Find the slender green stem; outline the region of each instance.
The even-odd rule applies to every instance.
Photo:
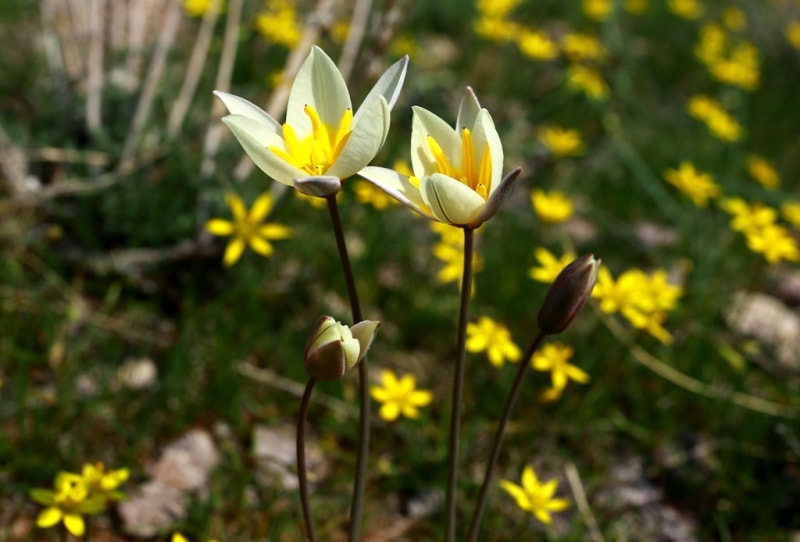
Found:
[[[446,511],[445,542],[452,542],[455,538],[456,512],[456,498],[459,457],[460,421],[464,379],[465,346],[469,304],[471,296],[474,229],[464,227],[463,271],[461,283],[461,303],[458,326],[456,348],[456,357],[453,378],[452,401],[449,440],[448,469],[448,478],[446,494]]]
[[[468,541],[473,542],[477,541],[479,528],[485,508],[488,492],[499,455],[506,426],[517,397],[523,378],[530,363],[530,359],[546,335],[539,331],[524,355],[507,399],[501,419],[494,439],[483,482],[476,505],[475,511],[471,520]]]
[[[365,356],[358,365],[359,377],[359,442],[350,517],[349,542],[359,542],[360,534],[366,479],[370,432],[370,400],[368,383],[368,360]],[[361,309],[351,265],[347,250],[335,194],[326,198],[348,292],[354,325],[362,320]]]
[[[299,488],[300,493],[301,505],[307,534],[309,542],[316,542],[316,537],[310,507],[308,488],[306,459],[305,456],[305,428],[307,416],[307,412],[313,390],[316,383],[316,379],[310,378],[307,384],[301,401],[300,410],[298,418],[296,450]]]

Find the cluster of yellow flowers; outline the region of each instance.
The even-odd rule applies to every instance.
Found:
[[[700,172],[689,161],[682,161],[677,169],[669,169],[664,172],[664,176],[665,180],[674,186],[693,201],[694,204],[699,207],[705,207],[709,199],[717,197],[721,194],[721,188],[713,181],[713,177],[709,174]]]
[[[430,226],[432,230],[440,236],[439,241],[432,247],[433,256],[445,265],[436,273],[436,280],[440,283],[458,282],[461,289],[460,282],[463,274],[464,254],[463,234],[460,229],[453,228],[443,223],[437,222],[431,222]],[[477,273],[483,267],[483,261],[476,251],[473,255],[473,273]],[[474,292],[474,282],[472,286]]]
[[[674,309],[683,292],[683,287],[669,283],[665,270],[659,269],[649,274],[639,269],[628,269],[615,280],[608,269],[604,265],[599,271],[597,283],[591,296],[600,300],[600,310],[609,314],[620,313],[635,327],[646,331],[663,343],[668,344],[673,340],[672,334],[663,327],[668,312]]]
[[[695,95],[688,100],[687,109],[691,116],[705,123],[711,134],[721,140],[727,142],[734,142],[739,140],[742,136],[742,128],[735,118],[723,108],[720,103],[704,95]]]
[[[695,56],[707,67],[713,78],[722,83],[742,88],[751,91],[757,89],[760,78],[760,69],[759,52],[753,43],[740,36],[727,32],[723,26],[715,23],[709,23],[701,28],[699,41],[695,49]],[[740,20],[745,20],[742,12],[741,18],[728,17],[735,21]],[[733,22],[734,26],[738,27],[743,25]]]
[[[785,226],[777,223],[778,215],[777,209],[758,202],[749,203],[740,198],[726,198],[721,201],[720,206],[731,215],[730,227],[735,231],[739,231],[745,235],[748,248],[752,251],[761,254],[770,263],[775,264],[783,260],[792,261],[800,261],[800,248],[796,239]],[[788,203],[783,205],[784,216],[794,224],[798,226],[800,215],[800,204]]]
[[[48,528],[63,522],[65,527],[73,536],[82,537],[86,529],[83,516],[102,513],[109,503],[123,499],[125,495],[118,489],[129,477],[129,469],[120,469],[107,471],[102,463],[84,465],[80,474],[62,471],[55,476],[53,490],[36,488],[30,491],[31,499],[46,507],[37,517],[37,527]]]
[[[478,0],[477,5],[478,17],[474,26],[476,33],[485,39],[499,43],[514,42],[522,54],[534,61],[552,61],[562,57],[570,63],[566,70],[565,82],[568,89],[582,93],[592,99],[599,100],[605,99],[609,92],[608,85],[599,71],[592,63],[602,63],[608,56],[608,51],[597,38],[589,34],[574,32],[563,33],[558,42],[544,31],[524,25],[512,19],[512,12],[521,0],[505,0],[501,2],[493,2],[489,0]],[[587,16],[597,19],[600,14],[604,19],[613,8],[613,3],[609,0],[588,0],[583,3]],[[643,7],[641,2],[630,2],[636,10]]]
[[[666,4],[669,11],[683,18],[691,20],[699,18],[702,14],[704,10],[703,4],[698,0],[667,0]]]

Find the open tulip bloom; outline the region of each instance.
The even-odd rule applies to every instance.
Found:
[[[455,129],[451,127],[439,117],[423,108],[414,106],[411,140],[411,161],[414,175],[410,177],[389,169],[378,167],[364,167],[359,174],[413,210],[433,220],[456,226],[476,228],[494,215],[507,195],[520,170],[514,170],[502,180],[503,152],[501,141],[488,110],[481,107],[472,89],[468,87],[460,105]]]
[[[292,187],[295,181],[320,177],[331,179],[344,179],[353,175],[371,162],[384,143],[390,127],[390,111],[396,101],[406,74],[408,57],[403,58],[391,66],[379,79],[354,115],[346,82],[334,63],[320,48],[313,46],[297,75],[290,92],[287,108],[286,123],[282,125],[260,108],[245,99],[220,91],[213,91],[231,113],[222,119],[257,166],[270,177]],[[328,195],[312,189],[311,195]]]

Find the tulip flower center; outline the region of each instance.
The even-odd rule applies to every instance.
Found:
[[[313,106],[305,105],[304,111],[311,121],[312,132],[301,140],[297,136],[294,130],[288,123],[283,125],[283,133],[286,150],[271,145],[268,149],[295,167],[315,176],[322,176],[336,160],[345,146],[350,136],[353,117],[352,109],[348,108],[344,111],[337,127],[330,126],[324,123]]]
[[[437,142],[431,135],[427,135],[427,143],[436,161],[438,172],[464,183],[486,200],[491,189],[491,155],[488,143],[484,144],[480,157],[476,156],[476,152],[470,130],[463,127],[461,136],[462,150],[460,167],[455,167]]]

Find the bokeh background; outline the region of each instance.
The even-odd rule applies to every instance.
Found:
[[[800,536],[800,215],[800,3],[794,0],[383,1],[203,0],[5,0],[0,7],[0,454],[0,540],[62,540],[62,527],[39,529],[30,489],[51,487],[55,473],[95,462],[130,470],[126,501],[88,519],[88,540],[168,539],[177,530],[193,540],[300,540],[300,510],[293,482],[293,430],[304,379],[302,348],[319,314],[349,320],[349,306],[326,210],[277,184],[254,167],[219,119],[224,112],[210,92],[218,88],[245,97],[282,119],[288,85],[311,44],[319,44],[340,65],[356,105],[388,64],[408,53],[410,66],[387,143],[374,164],[407,168],[412,104],[421,106],[452,122],[467,84],[493,116],[504,144],[507,170],[520,165],[524,172],[504,209],[478,232],[478,266],[470,315],[491,317],[524,349],[536,332],[535,316],[548,284],[531,278],[531,269],[570,253],[594,252],[606,268],[599,296],[558,340],[575,351],[570,361],[590,375],[588,384],[570,383],[554,400],[547,372],[531,371],[521,393],[498,468],[498,479],[517,480],[525,464],[558,483],[558,494],[573,504],[545,527],[495,487],[483,527],[485,540],[792,540]],[[435,398],[417,419],[380,420],[375,403],[365,533],[366,541],[441,539],[450,374],[455,344],[460,249],[449,234],[387,199],[361,180],[346,182],[339,204],[365,315],[383,322],[369,359],[376,379],[382,369],[410,375]],[[356,375],[318,387],[310,415],[314,510],[322,540],[344,540],[357,432]],[[515,364],[490,364],[485,352],[468,353],[459,515],[468,519]],[[225,243],[204,230],[209,218],[231,218],[224,194],[235,193],[248,205],[267,190],[274,200],[269,220],[293,229],[268,259],[249,251],[233,266],[222,266]]]

